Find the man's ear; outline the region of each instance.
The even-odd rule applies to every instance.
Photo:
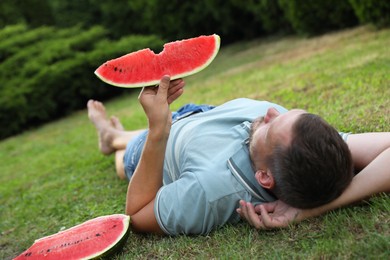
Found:
[[[255,173],[255,177],[258,182],[263,188],[268,189],[273,189],[274,185],[275,185],[273,176],[269,169],[265,170],[259,170]]]

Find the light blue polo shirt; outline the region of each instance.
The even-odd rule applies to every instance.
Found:
[[[258,101],[247,99],[236,99],[203,113],[199,113],[175,122],[172,126],[167,145],[164,165],[163,184],[156,196],[154,210],[157,221],[162,230],[169,235],[190,234],[206,234],[216,228],[228,223],[237,223],[240,218],[236,211],[240,199],[257,203],[272,201],[276,199],[259,185],[255,179],[249,156],[247,142],[249,134],[250,124],[257,117],[264,116],[270,107],[275,107],[280,113],[286,113],[286,109],[278,105],[264,101]]]

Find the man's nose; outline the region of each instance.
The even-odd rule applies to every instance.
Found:
[[[272,107],[268,109],[266,115],[264,119],[265,124],[266,123],[270,122],[278,116],[279,116],[280,112],[276,109]]]

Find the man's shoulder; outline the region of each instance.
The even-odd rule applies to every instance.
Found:
[[[281,105],[264,100],[257,100],[246,98],[238,98],[229,101],[220,105],[217,110],[213,109],[216,111],[231,111],[234,113],[249,115],[253,115],[257,116],[263,114],[265,114],[267,110],[271,107],[272,107],[276,108],[279,112],[283,113],[287,111],[287,109],[282,106]]]
[[[233,99],[222,104],[221,106],[240,106],[244,107],[261,106],[281,106],[277,104],[266,100],[258,100],[247,98],[236,98],[238,99]]]
[[[253,100],[255,99],[245,98],[235,98],[237,99],[233,99],[224,103],[223,105],[253,105],[262,103],[268,101]]]

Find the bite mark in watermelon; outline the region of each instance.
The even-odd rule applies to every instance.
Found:
[[[66,259],[88,259],[105,257],[110,255],[122,248],[129,234],[130,230],[129,226],[130,222],[130,217],[123,214],[115,214],[113,215],[103,216],[92,219],[73,227],[55,234],[41,238],[36,240],[33,245],[13,260],[26,259],[30,260],[39,259],[51,259],[55,260]]]
[[[166,43],[162,52],[156,54],[148,48],[133,52],[112,60],[107,61],[98,68],[95,73],[101,80],[111,85],[130,88],[148,86],[158,84],[163,75],[171,75],[171,80],[191,75],[200,71],[207,67],[213,60],[216,56],[220,47],[220,37],[215,34],[207,36],[203,36],[174,42]]]

